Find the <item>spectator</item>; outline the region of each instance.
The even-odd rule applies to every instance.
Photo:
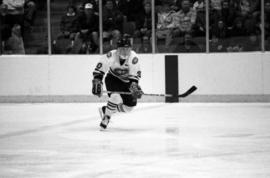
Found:
[[[244,27],[247,31],[249,33],[255,32],[256,28],[256,21],[259,15],[258,7],[259,1],[257,0],[239,0],[237,8],[237,17],[241,18],[241,19],[243,22]]]
[[[212,32],[211,34],[220,39],[224,39],[228,37],[228,32],[227,27],[223,20],[221,18],[217,23],[213,24],[211,30],[212,28]]]
[[[89,3],[93,5],[93,9],[95,14],[98,15],[99,13],[99,1],[97,0],[82,0],[82,3],[81,3],[83,7],[82,10],[83,12],[84,10],[84,8],[85,4]]]
[[[57,40],[54,40],[53,43],[53,53],[58,54],[64,54],[69,53],[72,47],[72,45],[74,42],[75,36],[78,30],[78,18],[75,7],[71,5],[68,5],[67,7],[67,11],[64,13],[66,14],[61,17],[60,26],[60,34],[57,35]]]
[[[84,15],[85,5],[85,3],[80,3],[77,7],[77,11],[76,9],[77,13],[77,16],[81,16]],[[72,3],[71,5],[73,5]]]
[[[21,34],[21,26],[18,24],[14,24],[11,31],[11,36],[6,42],[4,49],[4,53],[9,54],[25,54],[25,52],[23,40]]]
[[[200,52],[202,51],[200,47],[192,40],[192,38],[191,34],[187,33],[184,35],[184,39],[183,42],[178,45],[174,51],[175,52],[184,52],[182,53],[189,52]]]
[[[85,5],[88,3],[89,3],[93,5],[93,8],[94,14],[99,15],[99,4],[98,0],[81,0],[77,1],[73,0],[70,3],[69,1],[69,5],[77,7],[76,8],[77,16],[80,16],[84,14],[85,12],[84,13],[85,9]]]
[[[6,11],[2,19],[6,23],[0,26],[4,39],[2,37],[2,47],[6,50],[5,53],[10,53],[15,51],[15,53],[24,54],[25,52],[33,54],[35,53],[45,46],[47,47],[47,28],[45,17],[46,19],[46,13],[41,13],[36,9],[41,7],[42,3],[47,1],[27,0],[0,0],[3,4],[2,5],[6,7]],[[36,15],[38,12],[40,19],[38,23],[38,27],[36,29],[34,26]],[[17,33],[19,28],[20,33]]]
[[[258,15],[258,11],[260,10],[260,0],[239,0],[238,5],[238,6],[241,11],[241,13],[245,12],[246,10],[247,14],[250,13],[253,15]]]
[[[70,5],[70,6],[67,7],[67,12],[62,16],[60,24],[60,28],[61,34],[57,37],[60,38],[62,37],[74,39],[77,29],[78,22],[77,21],[78,15],[77,17],[76,9],[75,7]]]
[[[141,42],[143,46],[142,48],[144,52],[148,52],[150,44],[150,41],[152,29],[152,19],[151,8],[151,4],[150,2],[146,2],[144,5],[144,10],[139,13],[136,20],[136,28],[137,28],[135,32],[135,37],[140,39]]]
[[[210,0],[210,10],[213,11],[217,11],[217,12],[219,15],[222,8],[222,4],[221,6],[222,0]]]
[[[5,20],[6,22],[6,16],[5,18],[7,11],[7,5],[0,3],[0,54],[2,54],[4,49],[3,49],[5,41],[12,35],[7,33],[6,34],[8,27],[8,25],[7,27]]]
[[[183,0],[182,3],[182,9],[175,13],[174,16],[174,20],[176,28],[176,29],[173,30],[173,36],[181,36],[187,33],[191,34],[193,33],[193,29],[195,24],[197,15],[195,10],[190,6],[190,1],[188,0]]]
[[[34,25],[34,21],[36,16],[36,12],[37,10],[35,2],[32,0],[26,0],[24,7],[24,27],[27,29],[31,30],[33,25]]]
[[[248,35],[247,29],[243,27],[245,26],[244,25],[242,20],[240,17],[236,18],[233,24],[232,29],[229,30],[229,36],[232,38],[230,38],[228,43],[229,43],[227,48],[227,52],[240,52],[244,50],[244,48],[243,47],[246,40],[246,36]]]
[[[4,25],[8,24],[7,23],[6,21],[7,11],[7,5],[5,4],[0,4],[0,19],[1,17],[0,21],[1,25],[0,28],[2,29]]]
[[[157,40],[161,39],[165,39],[165,49],[168,50],[169,50],[169,46],[172,40],[171,31],[175,26],[175,24],[173,24],[173,15],[175,12],[170,7],[168,3],[165,3],[157,14],[157,19],[158,17],[157,23],[157,27],[156,32]]]
[[[0,12],[1,20],[3,21],[4,18],[7,14],[7,8],[8,8],[6,4],[0,4]]]
[[[85,6],[84,14],[83,14],[79,17],[78,18],[78,27],[79,31],[76,35],[74,42],[74,47],[73,45],[72,53],[93,53],[97,52],[98,47],[99,43],[98,38],[99,20],[98,16],[94,13],[93,5],[90,3],[86,3]]]
[[[148,2],[144,4],[144,9],[138,15],[137,13],[136,24],[137,30],[136,34],[141,37],[144,36],[150,37],[151,36],[152,24],[152,19],[151,8],[151,4],[152,3]]]
[[[25,1],[23,0],[3,0],[3,4],[6,5],[7,9],[6,21],[9,25],[13,26],[14,24],[18,24],[22,27],[23,27],[24,9],[24,5]]]
[[[148,37],[144,36],[142,39],[142,45],[140,46],[138,51],[141,53],[149,53],[153,50],[152,49],[151,43]]]
[[[230,36],[233,37],[246,36],[247,34],[247,30],[245,29],[242,21],[241,18],[236,18],[233,24],[232,28],[229,33],[230,33]]]
[[[15,16],[11,15],[8,6],[7,1],[6,3],[2,3],[0,6],[0,28],[1,32],[0,36],[1,40],[1,50],[0,48],[1,53],[10,54],[23,54],[24,52],[23,43],[21,36],[21,32],[17,30],[21,30],[21,26],[17,24],[16,25],[14,24],[16,19]],[[23,50],[20,50],[20,48],[23,49]]]
[[[112,0],[106,0],[105,6],[103,10],[103,37],[104,41],[108,41],[112,40],[111,43],[114,47],[116,44],[121,35],[123,24],[123,15],[118,9],[114,7],[113,2]]]
[[[199,12],[205,12],[205,0],[196,0],[193,5],[193,9],[198,13]]]
[[[196,11],[197,15],[196,22],[194,26],[194,36],[205,36],[206,29],[205,12],[205,0],[198,0],[196,1],[195,1],[193,5],[193,9]]]
[[[235,19],[236,15],[236,11],[233,6],[232,7],[229,1],[230,0],[223,0],[221,3],[222,7],[221,14],[222,14],[222,18],[224,22],[230,30],[232,28],[233,24],[233,20]]]
[[[210,0],[210,13],[209,11],[210,15],[210,24],[212,24],[217,23],[217,22],[222,16],[222,0]]]

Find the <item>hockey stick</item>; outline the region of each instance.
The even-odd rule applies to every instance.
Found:
[[[114,93],[126,95],[130,95],[133,93],[129,92],[117,91],[103,91],[103,93]],[[143,93],[143,95],[148,96],[160,96],[167,97],[171,97],[174,95],[168,94],[153,94]]]
[[[190,88],[185,92],[179,95],[178,96],[178,97],[183,98],[187,97],[188,96],[193,93],[193,92],[197,90],[197,87],[193,85],[191,88]]]
[[[193,85],[192,87],[185,92],[177,96],[178,97],[183,98],[188,96],[194,92],[196,89],[197,91],[197,87]],[[173,95],[171,94],[155,94],[143,93],[143,95],[148,96],[154,96],[169,97],[173,97]],[[131,95],[131,92],[115,91],[103,91],[103,93],[116,93],[126,95]]]

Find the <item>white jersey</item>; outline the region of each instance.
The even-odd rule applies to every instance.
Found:
[[[94,77],[99,75],[103,77],[104,74],[108,72],[110,74],[118,78],[124,82],[127,83],[131,81],[129,80],[134,80],[138,82],[141,76],[140,66],[138,62],[138,58],[136,53],[132,50],[129,58],[125,60],[121,65],[120,61],[118,53],[117,55],[117,50],[112,50],[101,58],[96,67],[93,73]]]

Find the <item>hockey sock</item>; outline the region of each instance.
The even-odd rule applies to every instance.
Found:
[[[110,116],[115,113],[117,112],[117,104],[113,103],[109,101],[108,101],[105,112],[105,115]]]
[[[112,94],[109,99],[107,103],[106,109],[105,111],[105,115],[106,115],[110,116],[118,111],[117,107],[120,102],[121,104],[122,100],[119,94]]]
[[[118,112],[129,112],[134,108],[132,107],[127,106],[122,103],[120,104],[118,104],[117,107]]]

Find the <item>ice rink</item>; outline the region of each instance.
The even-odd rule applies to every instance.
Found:
[[[132,112],[127,114],[119,114],[114,116],[106,131],[99,131],[100,118],[97,110],[103,103],[75,103],[71,104],[0,104],[0,178],[140,178],[270,178],[270,104],[259,104],[253,103],[249,104],[193,103],[178,103],[174,104],[156,103],[139,103],[138,107]]]

